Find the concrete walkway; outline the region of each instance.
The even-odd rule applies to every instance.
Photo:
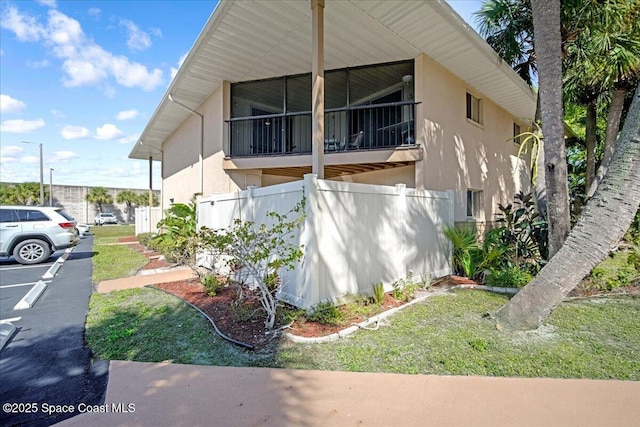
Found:
[[[111,361],[104,413],[86,413],[64,421],[61,426],[321,426],[529,426],[639,426],[640,408],[637,403],[640,392],[640,382],[445,376],[435,376],[290,370],[283,369],[220,367]]]
[[[311,426],[518,426],[595,426],[640,427],[640,382],[448,376],[437,376],[292,370],[286,369],[222,367],[110,361],[105,402],[102,406],[78,408],[84,413],[61,422],[60,426]],[[193,276],[191,269],[173,269],[159,274],[137,276],[101,282],[97,287],[99,293],[185,279]]]
[[[195,277],[195,275],[191,269],[187,267],[182,267],[178,268],[174,268],[152,274],[145,274],[110,280],[106,280],[99,283],[96,287],[96,291],[99,293],[107,293],[115,290],[119,290],[143,287],[147,285],[165,283],[175,281],[183,280]]]

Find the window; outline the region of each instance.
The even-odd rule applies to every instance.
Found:
[[[468,93],[466,95],[466,117],[471,120],[479,124],[482,124],[481,117],[481,100]]]
[[[467,217],[472,218],[481,218],[482,191],[471,190],[467,190],[467,204],[466,202]]]
[[[0,209],[0,223],[13,222],[18,222],[19,220],[13,209]]]
[[[51,220],[43,213],[37,210],[28,210],[18,210],[18,215],[21,222],[47,221]]]
[[[513,139],[514,143],[520,145],[521,143],[521,136],[518,136],[522,133],[521,131],[521,127],[516,123],[514,123],[513,126]]]

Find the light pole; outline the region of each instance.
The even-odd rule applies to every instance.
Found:
[[[37,143],[29,141],[24,141],[23,139],[22,143],[33,144],[39,144],[40,167],[40,205],[44,207],[44,191],[43,170],[43,144],[41,143]]]
[[[53,205],[52,200],[53,202],[52,191],[52,173],[54,170],[54,168],[49,168],[50,176],[50,183],[49,181],[50,187],[49,202],[49,206],[52,207]]]

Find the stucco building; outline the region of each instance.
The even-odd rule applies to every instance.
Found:
[[[526,162],[518,158],[513,136],[525,130],[535,111],[535,94],[471,27],[444,1],[413,1],[327,0],[255,2],[220,0],[129,156],[162,162],[162,206],[166,208],[171,202],[187,202],[194,193],[210,194],[240,191],[250,186],[262,187],[297,180],[312,172],[329,180],[388,185],[405,184],[408,188],[455,191],[455,222],[491,222],[498,204],[511,201],[515,192],[527,186]]]

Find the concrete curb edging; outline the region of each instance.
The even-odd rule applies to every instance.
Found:
[[[393,315],[402,309],[423,301],[432,296],[446,294],[449,290],[458,289],[475,289],[498,293],[502,293],[515,295],[520,289],[518,288],[507,288],[493,287],[482,285],[456,285],[443,290],[435,291],[428,291],[428,294],[418,297],[408,303],[381,313],[366,320],[329,335],[321,337],[302,337],[284,331],[283,336],[295,343],[304,343],[308,344],[315,343],[322,343],[335,341],[341,338],[344,338],[358,330],[367,328],[370,325]]]
[[[14,310],[21,310],[31,308],[46,289],[47,285],[44,281],[40,280],[36,284],[14,307]]]
[[[318,343],[331,342],[346,337],[358,330],[366,328],[371,324],[376,323],[393,315],[399,311],[406,308],[423,301],[433,296],[445,294],[446,292],[439,291],[437,292],[430,292],[426,295],[420,296],[405,304],[386,311],[357,324],[351,326],[332,334],[321,337],[302,337],[284,331],[283,336],[295,343]]]
[[[0,352],[4,347],[11,339],[18,329],[12,323],[8,322],[9,323],[0,323]]]
[[[73,247],[65,250],[65,253],[56,260],[56,261],[48,270],[42,277],[44,279],[50,279],[54,277],[62,266],[62,265],[66,260],[74,248]]]

